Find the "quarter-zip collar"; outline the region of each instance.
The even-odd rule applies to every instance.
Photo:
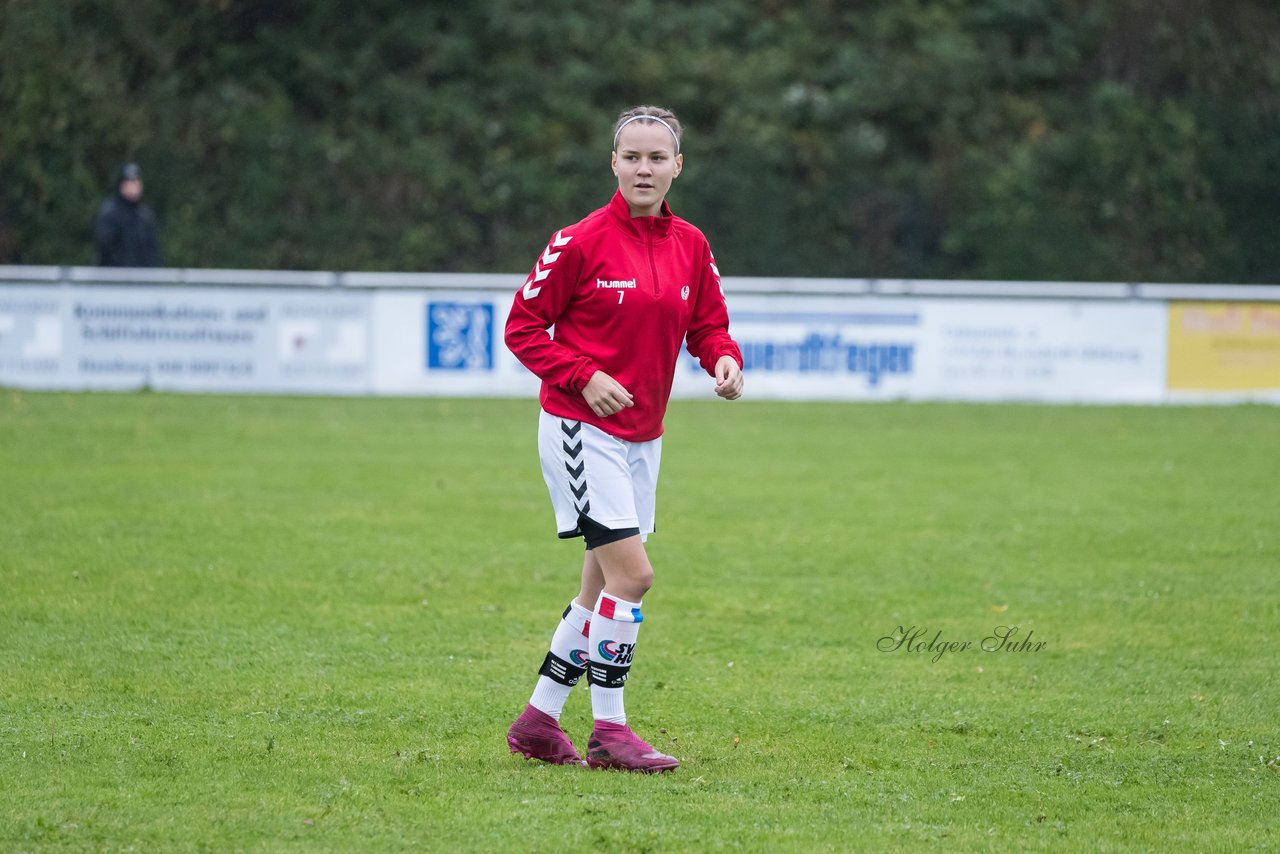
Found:
[[[608,206],[611,216],[623,231],[641,241],[654,242],[664,240],[670,235],[674,219],[674,214],[664,198],[658,216],[631,217],[630,208],[620,190],[616,190]]]

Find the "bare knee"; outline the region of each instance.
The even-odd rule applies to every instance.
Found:
[[[631,583],[638,592],[633,601],[638,601],[652,588],[654,581],[654,572],[651,566],[647,565],[644,568],[636,572],[631,578]]]
[[[606,591],[629,601],[640,601],[653,585],[654,572],[638,536],[616,542],[600,545],[594,551],[604,577]]]
[[[600,594],[605,586],[605,578],[602,570],[592,551],[588,549],[585,553],[581,584],[577,602],[588,610],[593,609]]]
[[[606,582],[604,590],[613,595],[632,602],[640,602],[653,585],[654,575],[652,568],[646,564],[642,567],[626,567],[625,571],[606,573]]]

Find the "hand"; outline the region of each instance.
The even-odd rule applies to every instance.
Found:
[[[620,384],[609,375],[602,371],[596,371],[582,391],[582,395],[595,414],[602,417],[607,417],[635,404],[632,395]]]
[[[726,400],[735,400],[741,396],[744,383],[744,376],[736,360],[732,356],[724,355],[718,360],[715,367],[716,386],[715,393]]]

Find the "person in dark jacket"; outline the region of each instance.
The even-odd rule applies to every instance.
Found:
[[[99,266],[126,267],[153,267],[161,265],[162,259],[155,216],[151,209],[141,202],[143,186],[139,165],[130,162],[122,168],[116,194],[103,202],[95,219],[95,238]]]

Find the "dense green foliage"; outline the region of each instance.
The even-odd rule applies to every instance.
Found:
[[[607,132],[617,112],[638,101],[669,104],[685,119],[687,166],[671,197],[675,209],[705,229],[727,274],[1199,281],[1280,280],[1280,10],[1271,0],[877,0],[868,4],[731,0],[688,4],[658,0],[605,6],[560,0],[306,2],[288,0],[0,0],[0,263],[89,263],[90,220],[123,159],[141,161],[173,265],[350,269],[524,271],[550,232],[603,203],[611,192]]]
[[[1122,408],[942,405],[819,405],[679,400],[668,415],[657,531],[648,546],[657,572],[626,697],[632,724],[684,764],[672,775],[644,777],[531,764],[509,754],[502,733],[528,698],[550,634],[580,575],[581,545],[557,540],[535,453],[535,401],[38,394],[0,391],[0,850],[8,852],[390,851],[494,852],[1273,851],[1280,796],[1279,682],[1275,677],[1278,456],[1240,449],[1277,447],[1280,427],[1270,407]],[[913,625],[974,646],[1003,624],[1045,648],[1008,652],[896,650],[879,642]],[[590,726],[589,699],[579,689],[562,719],[580,747]]]

